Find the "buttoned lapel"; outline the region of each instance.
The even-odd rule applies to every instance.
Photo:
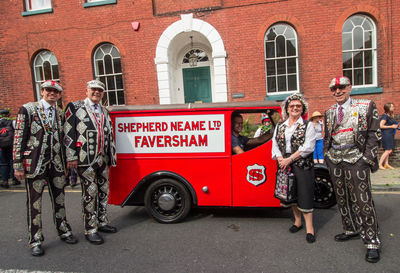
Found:
[[[41,102],[39,102],[36,107],[36,111],[41,124],[43,129],[47,134],[48,129],[50,126],[49,122],[44,110],[44,107]]]

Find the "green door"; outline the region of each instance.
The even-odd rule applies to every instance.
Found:
[[[198,67],[196,68],[189,68],[183,69],[184,93],[185,99],[185,103],[192,103],[200,101],[204,103],[208,102],[212,102],[211,91],[210,67]]]

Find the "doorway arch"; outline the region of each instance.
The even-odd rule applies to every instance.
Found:
[[[193,19],[193,14],[180,15],[182,19],[170,25],[161,35],[157,45],[155,62],[157,71],[157,75],[159,94],[159,100],[160,104],[184,103],[184,87],[183,70],[186,66],[182,64],[183,57],[193,46],[206,52],[209,58],[211,93],[211,102],[227,102],[226,65],[226,53],[222,39],[217,30],[207,22],[197,19]],[[193,37],[193,44],[190,43],[189,36]]]

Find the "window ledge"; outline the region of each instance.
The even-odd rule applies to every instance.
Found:
[[[40,14],[47,13],[52,13],[53,11],[53,9],[52,8],[48,8],[46,9],[34,10],[21,12],[22,17],[23,16],[27,16]]]
[[[112,4],[116,4],[117,2],[117,0],[105,0],[101,1],[91,2],[83,3],[84,8],[92,7],[97,6]]]
[[[380,87],[366,87],[362,88],[352,88],[351,95],[357,95],[368,94],[383,93],[383,89]]]
[[[267,96],[265,98],[266,101],[273,100],[278,101],[282,101],[284,100],[289,96],[297,92],[288,92],[284,94],[278,94],[268,95],[267,93]]]

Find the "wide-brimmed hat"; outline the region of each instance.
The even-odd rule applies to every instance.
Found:
[[[105,86],[101,81],[97,80],[92,80],[88,82],[87,83],[87,88],[91,88],[96,89],[96,88],[101,89],[104,91],[105,91]]]
[[[64,90],[63,89],[61,85],[57,82],[53,80],[48,80],[46,81],[41,84],[41,88],[43,89],[46,88],[50,89],[54,89],[60,92]]]
[[[335,86],[347,86],[351,85],[350,80],[348,77],[344,76],[339,76],[341,77],[336,77],[332,79],[330,84],[329,87],[330,88],[331,88]]]
[[[317,117],[323,117],[323,116],[319,111],[315,111],[315,113],[314,111],[310,119],[311,120]]]

